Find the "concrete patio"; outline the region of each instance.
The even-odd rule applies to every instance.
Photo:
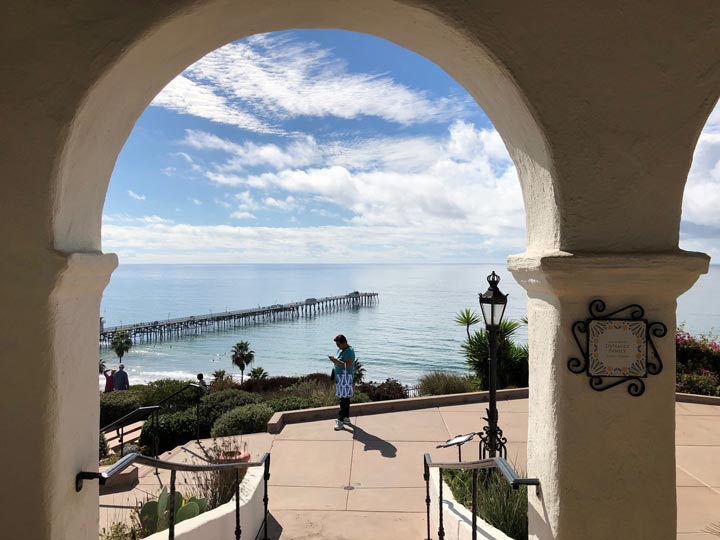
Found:
[[[260,434],[244,436],[254,459],[271,448],[270,510],[275,521],[275,537],[286,539],[425,539],[425,493],[422,472],[422,455],[429,451],[434,460],[457,460],[456,449],[435,449],[436,445],[455,435],[480,430],[486,406],[485,402],[354,417],[353,426],[339,432],[333,431],[333,420],[287,424],[278,435]],[[720,406],[688,403],[676,403],[676,450],[677,456],[678,540],[710,540],[713,536],[702,531],[711,523],[720,521]],[[500,423],[508,440],[508,458],[521,472],[526,468],[527,399],[499,401]],[[168,479],[145,472],[133,492],[101,496],[101,505],[122,506],[157,490]],[[118,517],[116,513],[128,510],[102,508],[100,527]],[[463,446],[463,459],[478,459],[477,441]],[[177,449],[163,457],[172,460],[192,460],[192,453]],[[186,449],[197,453],[196,443],[190,443]]]

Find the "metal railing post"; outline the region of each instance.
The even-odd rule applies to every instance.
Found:
[[[477,491],[478,469],[473,469],[472,472],[472,540],[477,540]]]
[[[439,467],[439,519],[438,540],[444,540],[445,535],[443,524],[443,469]]]
[[[175,518],[176,478],[176,471],[171,469],[170,480],[170,490],[168,514],[168,540],[174,540],[175,536]]]
[[[120,458],[124,457],[124,426],[121,426],[119,433],[120,453]]]
[[[264,540],[268,540],[268,518],[269,514],[268,509],[268,504],[269,500],[268,495],[268,483],[270,476],[270,456],[268,453],[264,466],[264,495],[263,499],[264,507]]]
[[[426,540],[431,540],[430,531],[430,507],[431,503],[430,494],[430,472],[428,464],[426,460],[424,460],[424,479],[426,483],[426,496],[425,500],[426,504],[426,517],[427,535]]]
[[[239,471],[237,468],[235,471],[235,478],[236,482],[235,491],[235,518],[236,522],[235,533],[235,540],[240,540],[241,536],[240,510],[240,491],[239,487],[240,483],[239,478]]]

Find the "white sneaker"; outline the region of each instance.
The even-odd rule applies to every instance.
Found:
[[[342,423],[342,424],[347,425],[351,425],[351,423],[350,418],[343,418]]]
[[[338,419],[337,421],[336,419],[336,424],[334,430],[337,431],[343,430],[343,422],[342,422]]]

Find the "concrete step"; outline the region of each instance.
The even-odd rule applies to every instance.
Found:
[[[124,427],[123,442],[125,444],[136,444],[139,440],[144,421],[140,421]],[[115,451],[116,452],[120,450],[120,443],[115,430],[114,430],[105,434],[106,440],[111,451]]]

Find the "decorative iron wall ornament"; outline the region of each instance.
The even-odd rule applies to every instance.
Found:
[[[573,336],[582,354],[582,358],[572,357],[567,364],[570,371],[577,374],[585,373],[589,378],[589,385],[593,390],[603,391],[628,382],[627,392],[634,397],[642,395],[646,389],[644,380],[649,375],[656,375],[662,372],[663,364],[652,338],[661,338],[667,334],[667,326],[660,322],[649,323],[644,317],[644,308],[637,304],[631,304],[606,314],[606,305],[602,300],[596,299],[589,304],[590,318],[575,322],[572,327]],[[615,317],[621,314],[626,316]]]

